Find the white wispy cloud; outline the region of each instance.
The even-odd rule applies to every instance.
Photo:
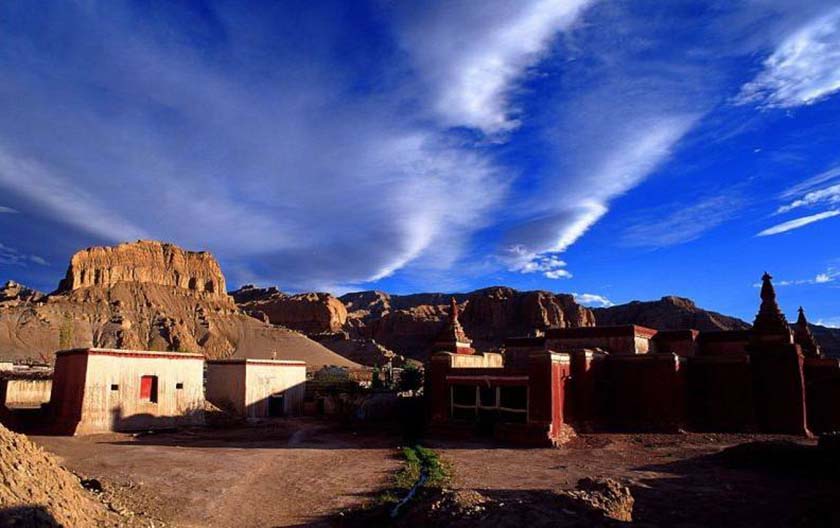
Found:
[[[737,104],[757,104],[764,107],[788,108],[814,103],[840,90],[840,8],[835,8],[811,21],[787,37],[763,63],[763,69],[754,80],[744,85],[736,99]]]
[[[12,247],[0,243],[0,264],[22,266],[27,266],[30,262],[44,266],[48,265],[47,261],[43,258],[37,255],[26,254]]]
[[[573,293],[574,298],[577,303],[585,306],[596,307],[609,307],[614,305],[614,303],[606,297],[601,295],[588,293],[579,294],[577,293]]]
[[[806,206],[823,205],[829,205],[840,204],[840,184],[836,184],[825,188],[806,193],[803,197],[792,202],[777,209],[777,214],[785,213],[798,208]]]
[[[584,157],[587,163],[574,167],[574,177],[553,182],[562,186],[549,191],[541,205],[545,210],[538,218],[524,222],[508,231],[503,256],[512,270],[519,270],[548,253],[561,253],[571,246],[591,227],[607,213],[610,201],[636,186],[668,158],[673,148],[698,118],[695,114],[655,117],[647,115],[636,120],[630,118],[621,126],[608,131],[609,121],[601,121],[587,125],[587,130],[582,129],[581,135],[600,135],[590,147],[592,158]],[[595,157],[596,150],[600,150],[600,160]],[[551,195],[555,201],[544,200]]]
[[[75,225],[112,241],[132,240],[146,237],[144,231],[132,225],[95,197],[72,182],[57,176],[34,160],[20,158],[10,153],[0,143],[0,184],[12,189],[30,199],[69,224]]]
[[[665,247],[696,240],[708,231],[730,220],[737,215],[739,210],[745,202],[738,194],[732,193],[725,194],[704,199],[692,205],[676,205],[671,213],[661,216],[648,215],[643,219],[632,224],[625,230],[622,236],[623,245],[634,247]]]
[[[221,257],[224,269],[241,270],[231,284],[241,276],[275,282],[294,290],[338,284],[352,285],[380,279],[406,267],[446,268],[463,255],[473,231],[484,228],[505,192],[508,178],[482,153],[451,140],[404,109],[404,87],[369,98],[347,96],[348,87],[332,62],[330,34],[318,35],[319,46],[280,47],[276,39],[297,39],[313,28],[291,22],[282,10],[243,12],[220,7],[212,12],[227,36],[214,56],[194,47],[161,17],[137,29],[133,10],[115,1],[105,21],[75,4],[57,6],[69,45],[56,52],[32,45],[32,32],[5,35],[0,54],[25,49],[21,67],[11,70],[0,111],[27,115],[26,126],[14,119],[0,122],[0,186],[34,205],[40,215],[79,228],[100,243],[145,238],[165,239],[192,249],[209,249]],[[101,97],[89,97],[90,86],[101,87]],[[218,57],[249,57],[246,61],[213,60]]]
[[[10,207],[4,206],[0,206],[0,214],[16,214],[19,212],[15,209]]]
[[[833,210],[798,218],[778,224],[759,232],[756,236],[769,236],[783,233],[800,228],[813,223],[840,215],[840,211],[836,210]]]
[[[823,206],[840,204],[840,182],[836,181],[840,178],[840,167],[836,167],[799,183],[786,190],[779,197],[790,201],[786,204],[781,206],[777,209],[776,214],[782,214],[801,207]]]
[[[446,125],[478,128],[489,134],[511,129],[518,125],[510,100],[510,93],[527,68],[539,60],[557,32],[571,26],[581,12],[593,0],[522,0],[515,2],[485,0],[479,8],[472,2],[458,1],[446,2],[444,9],[419,11],[406,6],[401,14],[400,33],[404,46],[412,57],[424,80],[432,88],[434,112]]]
[[[785,199],[791,199],[802,195],[824,185],[840,178],[840,167],[834,167],[829,169],[790,187],[780,194],[780,198]]]
[[[826,327],[831,328],[840,328],[840,316],[836,317],[822,318],[816,321],[815,324]]]
[[[778,286],[789,286],[808,285],[833,283],[840,279],[840,270],[835,268],[828,268],[827,270],[814,276],[816,277],[805,279],[788,279],[776,281],[773,283]],[[755,283],[754,287],[760,287],[762,283]]]

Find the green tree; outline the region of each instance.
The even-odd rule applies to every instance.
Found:
[[[375,390],[382,389],[384,385],[381,378],[381,370],[379,366],[375,365],[372,372],[371,389]]]
[[[59,349],[67,349],[72,348],[73,344],[74,331],[73,318],[69,312],[65,312],[62,323],[59,330]]]
[[[422,387],[423,381],[423,371],[413,364],[409,364],[401,371],[399,382],[399,390],[402,392],[409,392],[413,395],[418,390]]]

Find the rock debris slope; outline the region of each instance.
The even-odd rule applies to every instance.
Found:
[[[84,528],[121,526],[120,518],[110,512],[83,488],[77,477],[59,465],[55,458],[33,443],[23,435],[14,433],[0,425],[0,513],[0,526],[41,527],[63,526],[69,528]]]

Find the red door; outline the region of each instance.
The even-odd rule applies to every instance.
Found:
[[[157,376],[141,376],[140,399],[152,402],[157,402]]]

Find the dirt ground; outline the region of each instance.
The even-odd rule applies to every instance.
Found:
[[[116,503],[146,520],[148,526],[249,528],[330,523],[326,519],[334,512],[358,505],[383,486],[399,465],[394,448],[394,438],[387,435],[363,435],[342,431],[328,422],[303,419],[289,419],[257,426],[226,429],[196,429],[135,437],[123,433],[77,437],[32,436],[33,440],[58,456],[66,467],[82,475],[99,479],[106,490],[110,490]]]
[[[599,434],[581,435],[562,448],[523,450],[479,444],[473,446],[451,441],[432,441],[431,446],[454,465],[455,489],[476,491],[495,500],[509,503],[546,501],[552,490],[574,488],[578,480],[584,477],[615,479],[629,486],[635,499],[634,525],[680,527],[721,526],[840,526],[840,511],[836,508],[840,497],[840,467],[822,467],[823,459],[816,447],[816,440],[782,436],[684,433],[680,434]]]
[[[119,434],[74,438],[33,436],[34,440],[58,455],[71,470],[100,479],[118,502],[155,526],[255,527],[341,525],[342,512],[360,505],[379,494],[400,464],[394,449],[401,444],[399,434],[350,432],[323,420],[294,419],[248,428],[190,430],[137,437]],[[581,436],[559,449],[511,449],[488,442],[435,438],[426,441],[454,468],[454,486],[513,504],[522,500],[538,501],[555,489],[572,488],[581,477],[610,477],[629,485],[636,500],[634,518],[640,526],[831,526],[835,518],[826,516],[840,498],[840,481],[835,477],[816,476],[811,472],[797,470],[797,463],[776,467],[762,461],[759,468],[729,463],[718,454],[725,448],[754,441],[784,441],[789,448],[815,449],[813,440],[752,435],[657,434],[597,434]],[[782,457],[771,452],[770,459]]]

